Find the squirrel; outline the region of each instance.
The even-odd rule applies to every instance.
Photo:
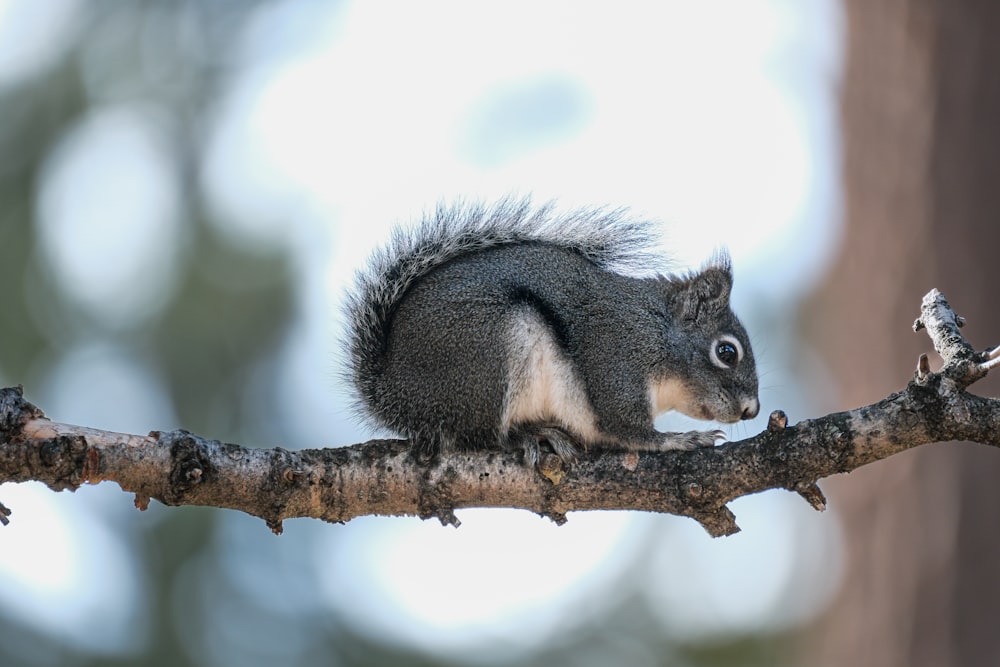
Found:
[[[728,253],[719,250],[699,272],[635,277],[656,260],[651,223],[628,219],[623,210],[587,209],[557,216],[551,203],[534,209],[528,199],[507,198],[493,205],[441,205],[411,232],[397,229],[388,245],[376,251],[347,296],[349,377],[357,390],[359,411],[376,424],[410,439],[413,454],[426,463],[446,449],[519,448],[527,464],[537,464],[542,441],[566,462],[574,462],[582,450],[646,451],[711,447],[725,435],[719,430],[666,433],[654,429],[654,417],[672,409],[698,419],[730,423],[755,417],[759,409],[757,373],[748,335],[729,305],[733,271]]]

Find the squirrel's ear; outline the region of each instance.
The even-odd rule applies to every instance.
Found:
[[[727,252],[718,252],[702,270],[682,282],[677,296],[681,317],[687,320],[697,320],[700,315],[707,313],[715,313],[729,308],[730,295],[733,281],[731,263]]]

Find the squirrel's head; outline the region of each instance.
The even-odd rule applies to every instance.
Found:
[[[661,381],[673,405],[662,405],[667,401],[656,401],[666,409],[674,409],[691,417],[728,423],[755,417],[759,412],[758,381],[754,357],[746,330],[731,309],[730,296],[733,280],[731,264],[728,254],[720,251],[698,272],[685,276],[660,279],[667,294],[667,303],[671,324],[668,328],[670,359],[662,366],[666,374]]]

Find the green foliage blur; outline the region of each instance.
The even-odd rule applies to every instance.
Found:
[[[0,279],[4,294],[0,311],[0,377],[8,384],[23,383],[30,398],[43,370],[64,351],[93,340],[128,352],[158,372],[180,426],[224,440],[242,441],[265,416],[246,412],[247,376],[273,359],[286,335],[297,306],[287,250],[249,251],[226,242],[211,225],[211,212],[196,177],[201,157],[205,115],[227,80],[234,43],[244,20],[260,3],[191,0],[175,2],[84,2],[54,62],[33,76],[0,90]],[[173,131],[173,169],[180,188],[180,218],[187,239],[175,260],[176,284],[154,314],[124,331],[93,316],[64,291],[39,246],[37,194],[53,149],[96,105],[135,102],[154,104],[169,117]],[[217,512],[190,509],[163,513],[158,521],[140,523],[134,556],[149,584],[137,625],[149,636],[139,653],[115,657],[115,646],[96,654],[62,641],[58,627],[44,632],[0,609],[0,664],[107,665],[111,664],[204,665],[176,625],[170,594],[183,564],[200,559],[215,560],[211,546],[220,519]],[[148,68],[150,60],[170,65],[159,69]],[[149,429],[174,426],[150,424]]]

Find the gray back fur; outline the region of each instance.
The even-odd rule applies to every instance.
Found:
[[[659,241],[654,226],[646,221],[629,219],[624,209],[591,208],[556,214],[552,202],[533,208],[529,198],[508,197],[493,205],[477,204],[440,205],[413,229],[396,229],[389,243],[375,252],[364,269],[358,273],[353,290],[347,295],[346,312],[351,328],[348,341],[349,377],[358,391],[359,407],[364,413],[376,398],[378,379],[381,375],[388,328],[397,305],[414,282],[438,267],[462,255],[499,246],[527,243],[544,243],[575,251],[602,268],[626,275],[645,275],[668,268],[662,253],[655,252]]]

